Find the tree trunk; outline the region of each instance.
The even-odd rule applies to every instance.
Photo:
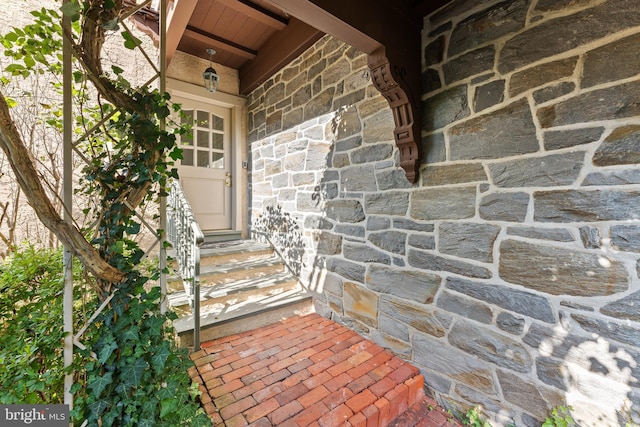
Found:
[[[98,278],[113,283],[118,283],[124,279],[124,274],[103,260],[97,251],[85,238],[79,230],[72,225],[65,222],[56,211],[46,194],[30,155],[19,134],[11,117],[8,105],[4,96],[0,91],[0,146],[8,158],[17,180],[25,195],[41,221],[46,227],[55,233],[60,240],[74,255],[78,257],[88,270]]]

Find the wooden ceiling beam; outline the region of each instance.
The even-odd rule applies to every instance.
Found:
[[[366,53],[372,52],[382,44],[364,32],[358,30],[335,14],[330,9],[326,10],[309,0],[267,0],[274,5],[280,8],[287,13],[325,33],[329,34],[352,45]],[[346,1],[336,2],[341,5],[348,5],[351,0]],[[364,15],[366,9],[361,11]]]
[[[376,50],[382,45],[388,46],[393,45],[403,50],[413,47],[419,48],[422,17],[412,16],[408,14],[403,14],[386,0],[351,0],[338,2],[334,0],[268,0],[273,5],[324,32],[344,41],[368,54]]]
[[[288,23],[288,20],[277,15],[247,0],[215,0],[218,2],[226,6],[235,10],[239,13],[279,31],[285,29]]]
[[[420,145],[421,131],[420,127],[421,79],[420,69],[421,59],[421,29],[422,17],[415,16],[389,4],[387,0],[267,0],[272,4],[300,20],[357,48],[368,54],[368,61],[373,84],[387,100],[393,113],[396,127],[394,131],[395,140],[400,152],[400,162],[408,180],[413,183],[417,181],[420,164]]]
[[[184,36],[203,43],[219,51],[225,51],[252,61],[257,57],[257,52],[244,46],[241,46],[233,42],[196,29],[188,26],[184,32]]]
[[[255,60],[246,63],[240,70],[240,93],[245,95],[252,91],[275,73],[300,55],[324,35],[324,33],[312,27],[297,19],[291,18],[286,29],[275,34],[261,47]]]

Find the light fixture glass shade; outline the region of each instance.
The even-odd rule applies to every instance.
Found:
[[[204,83],[205,87],[208,92],[212,93],[216,91],[218,86],[219,77],[214,68],[208,67],[203,74]]]

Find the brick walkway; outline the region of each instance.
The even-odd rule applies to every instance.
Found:
[[[416,368],[347,328],[316,314],[292,318],[251,331],[203,343],[202,350],[192,354],[195,366],[190,372],[191,377],[201,384],[203,406],[216,426],[292,427],[297,426],[334,427],[339,426],[376,427],[434,427],[449,426],[450,419],[432,400],[424,397],[422,376]]]

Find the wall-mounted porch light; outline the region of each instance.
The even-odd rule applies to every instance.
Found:
[[[203,73],[204,84],[207,91],[211,93],[216,91],[218,85],[219,77],[215,70],[212,66],[212,58],[216,51],[210,48],[206,50],[210,57],[210,65]]]

